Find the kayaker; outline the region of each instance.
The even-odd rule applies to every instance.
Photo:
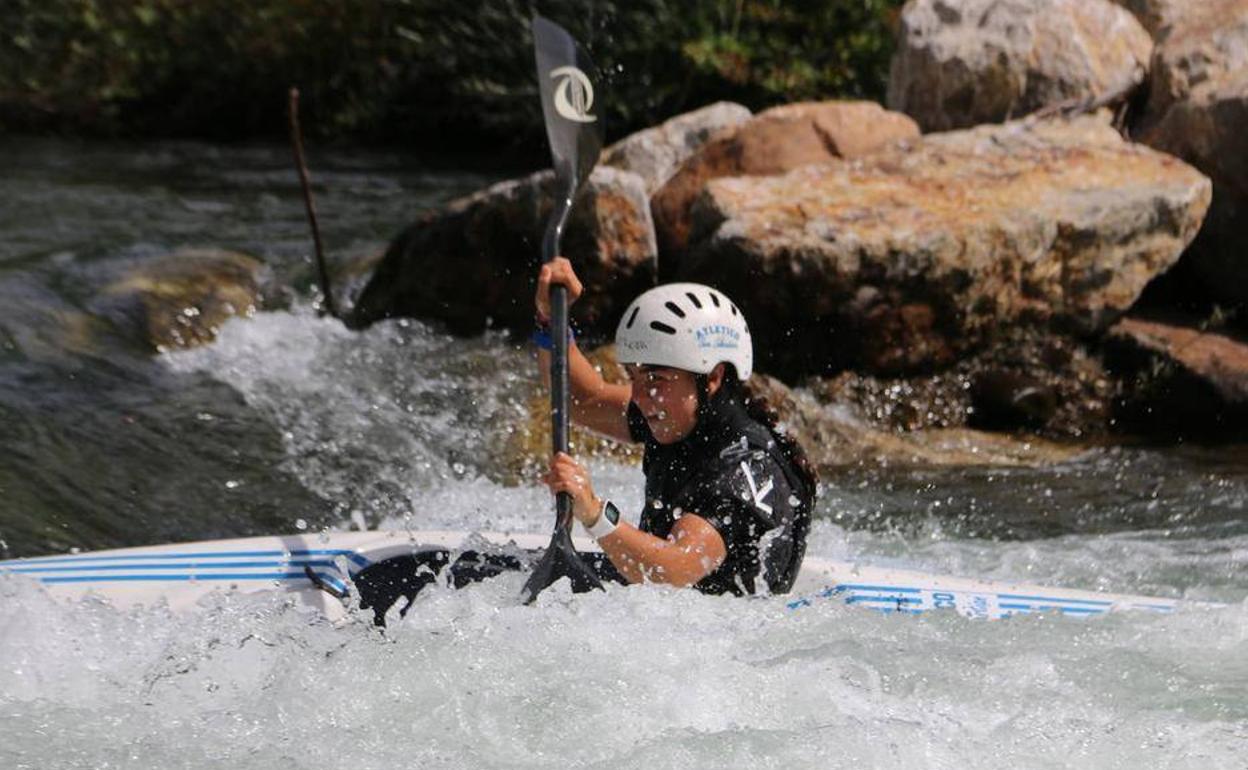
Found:
[[[753,370],[752,342],[743,314],[722,292],[699,284],[680,283],[655,287],[636,298],[624,313],[616,333],[616,354],[630,378],[630,385],[608,383],[572,342],[568,348],[571,420],[619,442],[644,442],[645,505],[636,528],[622,519],[615,504],[596,495],[588,470],[571,455],[555,455],[544,480],[553,492],[567,492],[572,496],[574,516],[599,543],[615,570],[629,583],[650,582],[689,586],[710,594],[784,593],[792,586],[801,565],[816,489],[816,476],[801,446],[777,428],[774,413],[744,385]],[[570,304],[584,291],[569,261],[559,256],[540,269],[535,300],[540,365],[544,380],[549,378],[549,296],[551,284],[566,285]]]

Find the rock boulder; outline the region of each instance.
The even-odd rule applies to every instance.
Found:
[[[92,313],[107,319],[158,351],[193,347],[214,340],[217,328],[231,317],[251,315],[259,305],[264,265],[255,258],[235,252],[211,249],[184,249],[163,258],[146,262],[131,269],[123,277],[107,286],[89,305]]]
[[[427,214],[395,238],[353,307],[349,322],[357,328],[387,317],[412,317],[441,320],[458,333],[476,333],[491,325],[516,329],[530,329],[533,316],[532,297],[545,221],[553,206],[553,173],[542,172],[526,178],[500,183]],[[581,190],[564,233],[563,248],[586,286],[586,297],[572,306],[573,320],[588,329],[611,333],[628,300],[654,283],[656,247],[644,183],[635,173],[599,166]]]
[[[750,318],[759,366],[772,373],[821,373],[857,368],[878,373],[905,373],[945,366],[977,346],[988,333],[1010,325],[1051,325],[1085,335],[1103,330],[1134,302],[1148,281],[1174,263],[1197,231],[1210,201],[1210,182],[1190,166],[1142,146],[1124,142],[1101,115],[1069,121],[1021,122],[929,136],[861,159],[806,167],[783,176],[713,179],[693,209],[692,251],[671,266],[673,278],[713,284],[731,296]]]
[[[887,105],[916,119],[924,131],[940,131],[1008,120],[1058,102],[1089,99],[1129,89],[1144,81],[1152,45],[1150,35],[1129,12],[1105,0],[911,0],[902,12],[898,46],[891,64]]]
[[[1113,0],[1116,4],[1121,6],[1133,14],[1145,29],[1156,39],[1162,31],[1182,15],[1185,9],[1194,4],[1190,0]]]
[[[1196,327],[1139,318],[1126,318],[1111,328],[1107,341],[1107,361],[1128,380],[1119,407],[1119,417],[1129,428],[1241,441],[1248,437],[1248,340],[1227,334],[1209,332]]]
[[[1160,37],[1153,61],[1154,74],[1142,142],[1187,161],[1211,177],[1214,185],[1213,203],[1207,222],[1183,266],[1214,300],[1248,306],[1248,253],[1243,246],[1248,239],[1248,117],[1248,0],[1211,0],[1187,6]]]
[[[728,176],[778,175],[803,166],[868,154],[894,141],[917,137],[918,129],[913,121],[901,114],[889,112],[872,102],[831,101],[816,103],[797,103],[769,109],[733,130],[725,131],[707,143],[683,165],[652,198],[651,205],[661,252],[666,255],[684,251],[688,241],[691,206],[710,179]]]
[[[604,150],[601,160],[603,164],[638,174],[643,180],[648,197],[665,183],[682,163],[719,131],[740,125],[750,119],[751,113],[747,107],[730,102],[720,102],[673,118],[657,126],[637,132],[621,140]]]

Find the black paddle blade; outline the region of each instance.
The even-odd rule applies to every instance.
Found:
[[[556,175],[563,189],[575,190],[586,180],[598,160],[603,140],[603,122],[596,96],[598,92],[596,72],[591,60],[566,30],[543,17],[535,16],[532,21],[538,78],[544,117]]]
[[[583,593],[595,589],[602,589],[601,582],[590,566],[582,560],[573,545],[567,529],[557,529],[553,535],[547,549],[529,577],[523,589],[522,596],[525,604],[531,604],[537,597],[540,592],[558,580],[565,577],[570,578],[573,593]]]

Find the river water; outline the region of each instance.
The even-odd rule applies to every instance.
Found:
[[[1243,447],[1095,448],[1058,467],[1031,469],[859,467],[827,475],[809,551],[813,555],[985,577],[1222,602],[1225,608],[1080,620],[1041,615],[986,624],[943,613],[900,618],[824,602],[794,613],[775,600],[742,601],[644,586],[579,597],[548,591],[535,607],[518,607],[519,575],[458,591],[430,590],[384,636],[361,621],[338,628],[272,598],[219,597],[193,613],[174,616],[159,607],[120,612],[99,601],[55,605],[29,580],[0,576],[0,766],[16,768],[606,767],[1243,768],[1248,766],[1248,461]],[[351,526],[549,531],[549,496],[529,477],[516,484],[501,455],[530,395],[528,354],[498,334],[462,341],[420,322],[388,322],[357,334],[313,312],[309,247],[298,190],[285,148],[10,141],[0,149],[0,557],[86,548]],[[272,308],[225,325],[216,343],[190,351],[150,355],[116,327],[85,337],[101,288],[128,269],[182,246],[228,247],[263,258],[280,290]],[[341,261],[377,249],[419,210],[499,178],[499,164],[478,172],[418,163],[397,153],[338,151],[311,158],[330,256]],[[635,467],[596,461],[595,484],[634,512],[640,504],[640,473]]]

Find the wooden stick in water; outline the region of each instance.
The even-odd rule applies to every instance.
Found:
[[[300,178],[306,210],[313,236],[318,274],[323,300],[323,307],[318,311],[321,316],[327,312],[335,318],[340,318],[331,290],[328,270],[324,254],[303,146],[302,135],[298,117],[299,93],[298,88],[292,87],[289,93],[289,108],[288,112],[291,138],[297,170]]]

